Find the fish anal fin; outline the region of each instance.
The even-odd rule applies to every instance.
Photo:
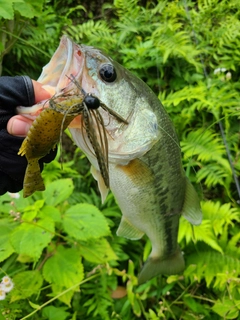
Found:
[[[175,254],[174,254],[170,256],[165,259],[150,256],[146,262],[145,263],[138,277],[138,283],[139,285],[153,278],[162,274],[168,275],[172,275],[180,273],[184,271],[185,267],[185,262],[181,251],[179,247],[178,249]]]
[[[118,236],[128,238],[126,239],[136,240],[141,239],[144,234],[145,233],[138,229],[129,222],[128,221],[123,215],[120,224],[118,228],[117,233]]]
[[[38,161],[38,159],[31,159],[27,167],[24,179],[23,188],[23,197],[25,198],[31,195],[36,191],[44,191],[45,189],[44,183],[41,175],[40,168]]]
[[[196,225],[200,225],[202,221],[202,212],[201,210],[199,198],[196,191],[193,186],[187,178],[187,180],[186,189],[184,206],[181,213],[191,224]]]

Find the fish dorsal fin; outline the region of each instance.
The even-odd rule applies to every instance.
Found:
[[[97,170],[92,164],[90,172],[96,181],[97,181],[99,190],[100,191],[102,203],[105,201],[108,194],[109,189],[106,186],[103,179],[101,174],[99,170]]]
[[[194,188],[188,179],[186,179],[186,187],[185,200],[184,205],[182,210],[182,214],[191,224],[196,225],[200,225],[202,221],[202,212],[201,210],[199,198]]]
[[[127,219],[122,216],[120,224],[118,228],[117,233],[118,236],[128,238],[126,239],[136,240],[140,239],[144,234],[145,233],[141,231],[131,224],[130,223]]]

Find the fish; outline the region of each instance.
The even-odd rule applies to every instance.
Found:
[[[98,184],[103,203],[110,188],[123,214],[117,232],[118,236],[133,240],[140,240],[145,234],[150,240],[152,249],[138,276],[138,283],[141,284],[155,277],[163,274],[168,275],[182,273],[185,267],[183,255],[177,241],[180,217],[183,216],[194,225],[199,225],[202,220],[202,215],[199,198],[197,193],[184,172],[181,159],[181,152],[177,135],[171,120],[158,98],[146,84],[132,73],[99,49],[81,44],[76,44],[66,35],[61,38],[59,46],[49,62],[44,68],[38,80],[47,88],[53,88],[56,94],[68,85],[68,76],[72,74],[81,87],[87,92],[93,94],[112,111],[117,113],[125,121],[119,121],[105,109],[99,111],[103,120],[108,140],[108,158],[109,188],[105,185],[95,153],[90,151],[88,134],[82,126],[83,121],[76,121],[77,117],[70,123],[69,129],[75,142],[88,158],[91,164],[91,172]],[[97,126],[97,120],[93,125]]]

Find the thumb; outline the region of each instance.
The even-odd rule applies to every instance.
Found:
[[[7,126],[7,130],[9,134],[18,136],[22,137],[26,136],[31,125],[33,121],[25,117],[20,115],[15,115],[17,116],[13,116],[8,122]]]
[[[43,85],[40,83],[34,80],[32,80],[33,84],[34,91],[35,95],[35,103],[51,98],[51,94],[42,87]]]

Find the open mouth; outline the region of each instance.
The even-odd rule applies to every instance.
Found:
[[[61,39],[60,43],[57,49],[49,62],[43,69],[38,81],[44,85],[44,88],[52,94],[59,93],[66,87],[68,86],[71,81],[70,76],[74,76],[80,84],[81,82],[82,73],[84,62],[84,56],[81,50],[80,46],[73,42],[68,36],[64,35]]]

